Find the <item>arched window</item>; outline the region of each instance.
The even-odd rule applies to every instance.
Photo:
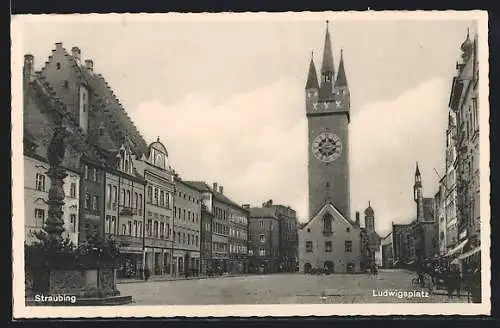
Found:
[[[129,163],[128,159],[125,159],[124,170],[127,174],[129,171]]]

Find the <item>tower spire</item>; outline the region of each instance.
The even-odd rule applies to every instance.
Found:
[[[309,69],[308,76],[306,84],[306,89],[310,89],[314,88],[318,89],[319,87],[317,75],[315,66],[313,58],[313,52],[311,52],[311,57]]]
[[[321,71],[322,75],[329,73],[333,76],[334,74],[334,66],[331,41],[329,30],[329,22],[327,19],[326,24],[326,30],[324,47],[323,56],[322,66]]]
[[[347,86],[347,80],[344,67],[343,53],[343,49],[341,49],[340,56],[340,60],[339,64],[337,77],[335,82],[335,86],[337,87],[342,86]]]
[[[420,172],[418,164],[418,160],[416,163],[416,167],[415,176],[420,176],[421,175]]]

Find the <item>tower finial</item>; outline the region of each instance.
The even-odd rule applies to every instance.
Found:
[[[467,39],[469,39],[469,34],[470,30],[468,26],[467,28]]]
[[[371,207],[371,202],[369,200],[368,204],[369,202],[369,207]]]
[[[157,140],[157,142],[160,142],[160,137],[158,135]]]

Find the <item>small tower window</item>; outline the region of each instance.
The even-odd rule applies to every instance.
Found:
[[[67,80],[65,80],[64,83],[64,88],[68,88],[69,85]]]
[[[61,65],[58,61],[56,64],[57,71],[58,70],[62,69],[61,68]]]

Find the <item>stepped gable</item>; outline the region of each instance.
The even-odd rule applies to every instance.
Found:
[[[139,156],[145,153],[148,147],[146,142],[137,128],[105,79],[101,74],[94,74],[89,80],[91,88],[94,90],[101,99],[103,108],[104,111],[109,113],[112,120],[117,127],[125,133],[119,137],[124,138],[126,133],[130,138],[134,145],[134,153]],[[83,71],[87,71],[84,67]],[[120,139],[120,143],[124,142]]]
[[[75,58],[63,47],[64,54],[69,60],[73,68],[78,74],[79,82],[83,83],[90,87],[92,94],[92,104],[94,108],[91,108],[90,113],[89,126],[89,131],[97,133],[102,122],[108,133],[108,137],[103,139],[101,135],[93,136],[91,143],[97,147],[104,147],[110,149],[119,148],[124,141],[126,135],[129,135],[134,144],[134,153],[140,157],[147,149],[147,144],[142,136],[104,78],[101,74],[95,74],[85,67],[79,64]],[[114,147],[109,143],[114,142]],[[49,62],[44,63],[46,67]],[[48,56],[50,61],[52,56]],[[57,51],[53,48],[52,52]]]

